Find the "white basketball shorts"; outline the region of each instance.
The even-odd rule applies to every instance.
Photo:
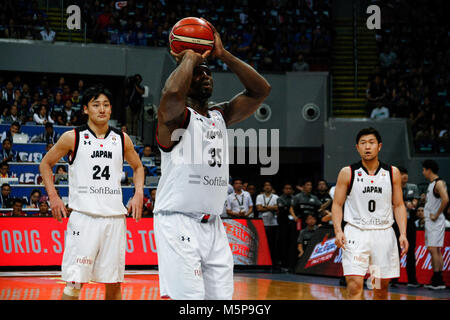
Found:
[[[191,300],[232,300],[234,286],[233,281],[233,257],[222,221],[219,216],[212,216],[208,222],[202,223],[191,217],[179,213],[159,214],[154,216],[154,228],[158,259],[159,280],[161,297],[167,297],[172,299]]]
[[[123,282],[125,266],[126,240],[126,219],[124,215],[107,217],[88,215],[80,212],[72,211],[68,222],[62,266],[62,280],[69,282],[86,283],[93,281],[104,283],[114,283]]]
[[[445,231],[445,216],[442,212],[436,221],[432,221],[429,217],[429,215],[425,215],[425,245],[428,247],[443,247],[444,243]]]
[[[365,276],[370,269],[373,278],[383,279],[398,278],[400,274],[399,254],[396,236],[392,227],[380,230],[376,229],[364,230],[347,223],[345,227],[344,232],[347,241],[345,245],[345,250],[343,250],[342,263],[344,276],[353,275]]]

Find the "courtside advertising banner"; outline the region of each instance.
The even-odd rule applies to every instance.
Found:
[[[342,249],[337,248],[333,229],[319,228],[314,234],[303,255],[298,261],[296,267],[296,273],[305,274],[313,274],[340,277],[343,275],[342,262]],[[416,246],[415,250],[416,262],[416,273],[417,281],[422,284],[429,284],[433,273],[431,262],[431,257],[424,243],[424,230],[416,230]],[[450,231],[446,230],[444,245],[442,252],[444,262],[443,271],[443,278],[448,287],[450,284]],[[406,260],[407,254],[400,258],[400,277],[398,281],[402,283],[408,282],[406,268]]]
[[[68,219],[64,219],[61,223],[52,218],[36,217],[12,218],[2,217],[0,221],[0,266],[56,266],[61,265],[64,248],[64,242]],[[249,220],[243,219],[224,219],[223,223],[230,243],[230,247],[233,253],[235,265],[271,265],[271,261],[263,223],[260,219]],[[126,250],[126,265],[157,265],[157,255],[152,218],[143,218],[137,223],[129,217],[127,221]]]

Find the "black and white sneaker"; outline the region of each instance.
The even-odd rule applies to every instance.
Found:
[[[434,290],[441,290],[446,289],[446,286],[442,279],[441,280],[433,281],[432,282],[430,286],[427,288]]]
[[[421,284],[420,284],[416,281],[414,282],[408,283],[407,286],[408,287],[416,288],[421,286]]]

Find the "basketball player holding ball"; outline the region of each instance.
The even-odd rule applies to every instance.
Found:
[[[227,194],[227,183],[229,179],[227,152],[227,126],[245,119],[252,115],[268,95],[271,88],[268,82],[250,66],[223,48],[220,36],[211,24],[204,20],[213,31],[214,39],[214,48],[200,53],[188,49],[178,53],[171,51],[178,65],[167,80],[163,89],[158,112],[157,142],[161,151],[161,177],[158,185],[154,213],[154,229],[158,257],[160,290],[161,298],[180,299],[233,299],[233,258],[224,228],[220,217]],[[243,92],[239,93],[228,101],[208,108],[208,102],[213,90],[213,79],[209,68],[205,60],[209,55],[226,63],[231,71],[235,73],[245,88]],[[174,154],[185,154],[200,155],[201,161],[179,160]],[[202,143],[192,145],[189,138],[196,136],[203,137]]]
[[[126,218],[127,210],[123,204],[121,182],[124,159],[128,162],[133,170],[133,179],[135,191],[128,210],[136,221],[140,220],[142,212],[144,177],[144,168],[129,136],[117,129],[109,127],[108,122],[112,113],[111,93],[101,86],[95,86],[87,89],[83,96],[83,111],[88,117],[87,124],[64,133],[43,159],[40,165],[40,172],[50,201],[52,216],[61,222],[63,217],[67,217],[67,209],[58,195],[54,185],[52,168],[64,155],[69,154],[69,206],[72,210],[67,226],[67,233],[62,264],[62,279],[67,283],[62,296],[63,300],[78,300],[82,285],[92,280],[105,284],[105,300],[121,300],[121,283],[124,279],[126,238]]]
[[[336,245],[343,249],[342,260],[343,271],[346,278],[348,299],[358,300],[362,298],[364,277],[369,269],[374,283],[374,299],[387,299],[389,282],[391,278],[398,278],[400,274],[400,268],[396,236],[392,227],[394,216],[400,231],[399,241],[403,256],[408,250],[408,242],[406,236],[406,228],[407,218],[401,185],[401,178],[399,170],[395,167],[387,165],[379,161],[378,156],[382,146],[381,135],[373,128],[365,128],[358,133],[356,139],[356,148],[362,161],[343,168],[339,173],[335,190],[332,208],[332,219],[336,236]],[[343,232],[341,228],[342,216],[347,223]]]

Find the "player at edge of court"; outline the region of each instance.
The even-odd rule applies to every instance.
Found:
[[[271,88],[268,82],[253,68],[224,49],[219,34],[210,23],[216,41],[212,52],[206,51],[202,55],[189,49],[177,54],[170,52],[179,64],[167,80],[163,89],[158,114],[158,125],[156,135],[161,154],[161,178],[158,185],[154,214],[154,225],[157,254],[161,297],[176,299],[231,299],[233,295],[233,258],[226,234],[220,217],[227,194],[227,183],[229,179],[227,148],[227,126],[245,119],[252,115],[268,95]],[[245,87],[244,91],[236,95],[229,101],[210,107],[207,102],[213,91],[213,79],[209,68],[205,61],[209,54],[225,63]],[[208,153],[199,164],[188,161],[175,161],[173,154],[186,153],[202,154],[206,145]],[[204,137],[203,144],[190,146],[188,135]],[[221,183],[204,185],[201,181],[206,177],[216,177]],[[173,133],[183,128],[181,137],[173,137]]]
[[[69,154],[69,206],[72,210],[67,226],[67,233],[62,265],[62,280],[67,282],[62,296],[63,300],[78,300],[83,284],[92,280],[105,284],[105,300],[121,300],[121,284],[124,278],[126,239],[126,214],[131,213],[136,222],[140,220],[142,213],[144,178],[144,170],[141,162],[128,135],[108,125],[112,110],[111,93],[100,84],[87,89],[83,97],[83,112],[88,119],[86,124],[64,133],[58,141],[43,158],[39,168],[49,199],[53,217],[60,222],[67,217],[67,209],[57,193],[54,185],[52,168],[64,155]],[[123,204],[121,181],[124,159],[132,167],[135,192],[128,209]]]
[[[347,298],[353,300],[362,299],[364,278],[368,270],[371,275],[371,282],[374,292],[374,299],[387,299],[390,279],[400,277],[400,267],[397,242],[392,225],[394,221],[394,215],[400,231],[399,241],[402,255],[408,251],[408,242],[406,236],[406,230],[407,216],[402,193],[400,172],[396,167],[387,165],[379,161],[378,156],[382,146],[381,135],[373,128],[365,128],[358,133],[356,139],[356,149],[361,158],[360,162],[342,168],[338,176],[332,208],[332,219],[336,237],[335,241],[337,246],[343,249],[342,258],[343,271],[347,284]],[[343,231],[341,227],[343,217],[347,223]]]

